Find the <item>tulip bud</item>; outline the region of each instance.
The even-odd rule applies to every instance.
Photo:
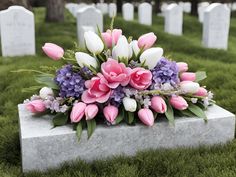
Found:
[[[181,81],[195,81],[196,79],[196,74],[192,72],[184,72],[180,74],[180,77]]]
[[[30,101],[30,102],[26,104],[26,109],[31,112],[33,113],[37,113],[44,112],[46,109],[44,102],[41,100],[32,100],[34,101]]]
[[[114,106],[110,105],[106,106],[103,110],[103,113],[107,121],[111,123],[114,123],[114,121],[118,115],[118,108]]]
[[[156,48],[151,48],[146,50],[141,54],[140,58],[140,62],[143,63],[145,60],[145,65],[147,65],[149,69],[153,69],[157,64],[161,58],[163,54],[163,49],[158,47],[154,47]]]
[[[149,126],[153,126],[154,122],[154,117],[153,113],[150,109],[146,108],[142,108],[144,109],[140,109],[138,112],[138,116],[141,121],[146,125]]]
[[[200,87],[198,83],[190,81],[182,81],[180,84],[180,88],[184,93],[188,93],[193,94],[197,92]]]
[[[159,96],[154,96],[153,98],[152,96],[151,102],[151,106],[154,111],[158,113],[165,113],[167,110],[167,106],[163,98]]]
[[[208,91],[204,88],[202,87],[201,86],[195,94],[197,96],[201,96],[206,97],[208,95]]]
[[[80,52],[76,52],[75,55],[77,62],[81,68],[87,65],[87,66],[91,66],[95,68],[97,68],[98,64],[97,60],[88,54],[86,53]]]
[[[48,87],[44,87],[40,89],[42,90],[39,91],[39,96],[44,99],[45,99],[49,96],[53,96],[54,94],[52,89]]]
[[[64,54],[64,50],[59,46],[55,44],[51,43],[45,43],[43,47],[42,48],[42,49],[46,55],[54,60],[58,60],[62,58]]]
[[[101,39],[96,33],[91,31],[88,31],[84,33],[84,37],[86,46],[89,51],[94,54],[99,54],[103,51],[104,47],[103,41]]]
[[[128,42],[125,36],[122,35],[118,40],[117,44],[113,49],[112,54],[114,59],[125,58],[127,61],[128,59],[130,54],[130,50]]]
[[[91,120],[92,119],[97,115],[98,111],[98,106],[95,104],[92,104],[88,105],[85,109],[86,120]]]
[[[122,34],[122,30],[118,29],[114,29],[111,31],[112,30],[108,30],[105,32],[101,33],[101,35],[103,39],[103,40],[109,49],[110,48],[112,47],[112,45],[116,45],[119,38]]]
[[[177,65],[179,73],[180,72],[186,72],[188,69],[188,64],[184,62],[178,62],[176,63]]]
[[[123,98],[123,103],[125,110],[131,112],[135,112],[137,108],[137,104],[136,100],[128,97],[124,97],[126,98]]]
[[[179,96],[173,95],[170,99],[170,103],[175,109],[180,110],[184,110],[188,108],[188,104],[185,99],[181,96]]]
[[[145,34],[139,37],[138,42],[138,47],[141,48],[147,49],[151,47],[152,47],[155,42],[157,38],[153,32],[152,32]]]
[[[84,115],[86,106],[86,104],[82,102],[79,102],[75,104],[74,105],[71,112],[70,116],[71,122],[72,122],[76,123],[80,121]]]
[[[139,53],[140,52],[140,48],[138,46],[138,41],[136,40],[132,40],[134,41],[131,41],[129,45],[130,47],[130,54],[131,52],[130,56],[131,54],[130,59],[132,56],[133,51],[136,57]]]

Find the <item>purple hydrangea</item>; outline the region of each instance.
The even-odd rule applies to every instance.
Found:
[[[91,78],[95,75],[93,73],[88,67],[84,66],[85,67],[81,68],[81,72],[80,70],[81,75],[85,75],[85,77]]]
[[[119,107],[122,102],[122,101],[125,96],[125,94],[122,86],[118,86],[118,87],[114,89],[112,95],[110,97],[110,103],[115,106],[118,107]]]
[[[72,66],[73,65],[65,65],[64,67],[57,71],[56,78],[55,76],[55,81],[59,87],[60,89],[59,96],[63,98],[72,97],[79,98],[83,92],[85,88],[84,86],[85,82],[85,80],[81,77],[80,73],[74,72]]]
[[[153,85],[161,87],[160,86],[165,83],[169,83],[170,85],[174,87],[179,83],[178,72],[178,68],[176,62],[170,61],[167,59],[163,57],[162,57],[154,69],[151,70],[153,77]]]

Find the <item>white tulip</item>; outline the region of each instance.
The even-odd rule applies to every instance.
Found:
[[[136,57],[139,53],[140,52],[140,48],[138,46],[138,41],[136,40],[132,40],[134,41],[131,41],[129,45],[130,45],[130,48],[131,52],[129,53],[132,53],[131,56],[132,57],[133,51]]]
[[[104,47],[104,44],[100,37],[94,32],[90,31],[88,31],[84,33],[85,44],[87,48],[91,53],[95,54],[99,54],[103,51]]]
[[[125,110],[131,112],[135,112],[137,108],[137,104],[136,100],[128,97],[124,97],[126,98],[123,98],[123,103]]]
[[[200,85],[198,83],[190,81],[182,81],[180,84],[180,88],[184,93],[188,93],[193,94],[197,92],[200,87]]]
[[[41,88],[39,92],[39,96],[44,99],[45,99],[49,96],[53,96],[54,94],[52,89],[48,87],[44,87],[42,88]]]
[[[141,54],[140,58],[140,62],[143,63],[145,60],[145,65],[147,65],[149,69],[153,69],[157,64],[161,58],[163,54],[163,49],[158,47],[154,47],[156,48],[150,48],[146,50]]]
[[[76,52],[75,55],[77,62],[78,63],[80,67],[89,66],[93,66],[91,67],[97,68],[98,64],[97,60],[93,57],[86,53],[82,52]]]
[[[113,48],[112,55],[114,59],[123,58],[127,59],[128,60],[130,53],[129,43],[128,42],[125,36],[122,35],[118,40],[117,45]]]

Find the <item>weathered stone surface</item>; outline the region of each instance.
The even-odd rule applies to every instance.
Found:
[[[122,14],[125,21],[132,21],[134,18],[134,8],[133,4],[129,3],[124,3],[122,6]]]
[[[165,118],[157,120],[153,127],[149,127],[139,124],[135,126],[120,125],[109,127],[105,125],[99,125],[89,140],[87,140],[87,133],[84,129],[80,142],[78,142],[75,133],[70,125],[59,127],[52,129],[51,117],[47,115],[42,117],[35,117],[25,109],[25,105],[18,105],[19,111],[20,135],[23,171],[38,170],[43,171],[49,168],[57,167],[64,162],[77,159],[78,158],[87,161],[91,161],[97,159],[102,159],[116,155],[135,155],[137,151],[149,149],[185,147],[193,147],[201,145],[210,145],[224,143],[234,138],[235,126],[235,116],[231,113],[216,105],[210,107],[206,113],[208,118],[208,123],[205,123],[203,119],[197,118],[176,118],[175,122],[175,126],[170,126]]]
[[[12,6],[5,10],[4,10],[0,12],[1,30],[1,39],[2,55],[5,56],[15,56],[34,55],[35,53],[35,33],[34,14],[30,11],[20,6]]]
[[[149,26],[152,25],[152,5],[148,3],[144,2],[145,3],[141,3],[138,7],[138,20],[140,24],[149,25]]]
[[[226,50],[228,46],[228,40],[230,21],[230,10],[226,5],[218,3],[214,3],[210,5],[209,5],[204,12],[203,29],[203,45],[208,48],[224,49]]]

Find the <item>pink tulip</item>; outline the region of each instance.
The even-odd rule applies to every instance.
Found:
[[[158,113],[165,113],[167,110],[167,106],[163,98],[159,96],[155,96],[153,97],[152,97],[151,101],[151,105],[152,109]]]
[[[33,113],[37,113],[44,112],[46,109],[44,102],[41,100],[32,100],[34,101],[30,101],[30,102],[26,104],[27,111],[28,110]]]
[[[202,87],[201,86],[195,94],[196,96],[200,96],[205,97],[208,95],[208,91],[204,88]]]
[[[59,46],[55,44],[51,43],[45,43],[45,44],[42,48],[44,52],[46,55],[54,60],[58,60],[62,58],[64,54],[64,50]]]
[[[152,32],[145,34],[139,37],[138,42],[138,47],[141,48],[147,49],[151,47],[152,47],[155,42],[157,38],[155,34]]]
[[[107,31],[102,33],[101,35],[103,39],[103,40],[109,49],[110,48],[112,47],[112,45],[116,45],[119,38],[122,34],[122,30],[118,29],[114,29],[111,31],[112,30],[107,30]]]
[[[173,95],[170,99],[170,103],[175,109],[180,110],[184,110],[188,108],[188,105],[185,99],[181,96],[179,96]]]
[[[130,83],[129,84],[134,88],[139,90],[143,90],[147,88],[151,85],[152,81],[152,75],[150,71],[143,68],[137,67],[138,68],[134,68],[131,73]]]
[[[146,108],[142,108],[144,109],[140,109],[138,112],[138,116],[141,121],[146,125],[149,126],[153,126],[154,122],[154,117],[153,113],[150,109]]]
[[[98,111],[99,110],[97,105],[95,104],[91,104],[89,105],[85,108],[86,121],[87,120],[91,120],[92,119],[97,115]]]
[[[101,68],[102,73],[108,82],[109,87],[114,89],[115,88],[119,86],[121,84],[122,86],[126,86],[129,82],[130,78],[131,69],[125,66],[124,63],[120,63],[116,60],[109,58],[106,62],[102,63]]]
[[[108,87],[108,82],[105,78],[101,73],[98,73],[97,76],[93,77],[91,80],[87,80],[85,83],[85,87],[88,89],[85,91],[84,91],[81,98],[84,103],[88,103],[87,104],[96,102],[101,103],[105,103],[109,98],[112,92],[109,86]]]
[[[196,79],[196,74],[192,72],[185,72],[181,73],[180,77],[181,81],[195,81]]]
[[[103,113],[107,121],[111,123],[114,123],[114,121],[118,115],[118,108],[114,106],[110,105],[106,106],[103,110]]]
[[[188,69],[188,64],[184,62],[178,62],[177,65],[179,72],[186,72]]]
[[[82,102],[79,102],[75,104],[74,105],[71,112],[70,116],[71,122],[75,122],[75,123],[80,121],[83,117],[85,113],[86,104]]]

